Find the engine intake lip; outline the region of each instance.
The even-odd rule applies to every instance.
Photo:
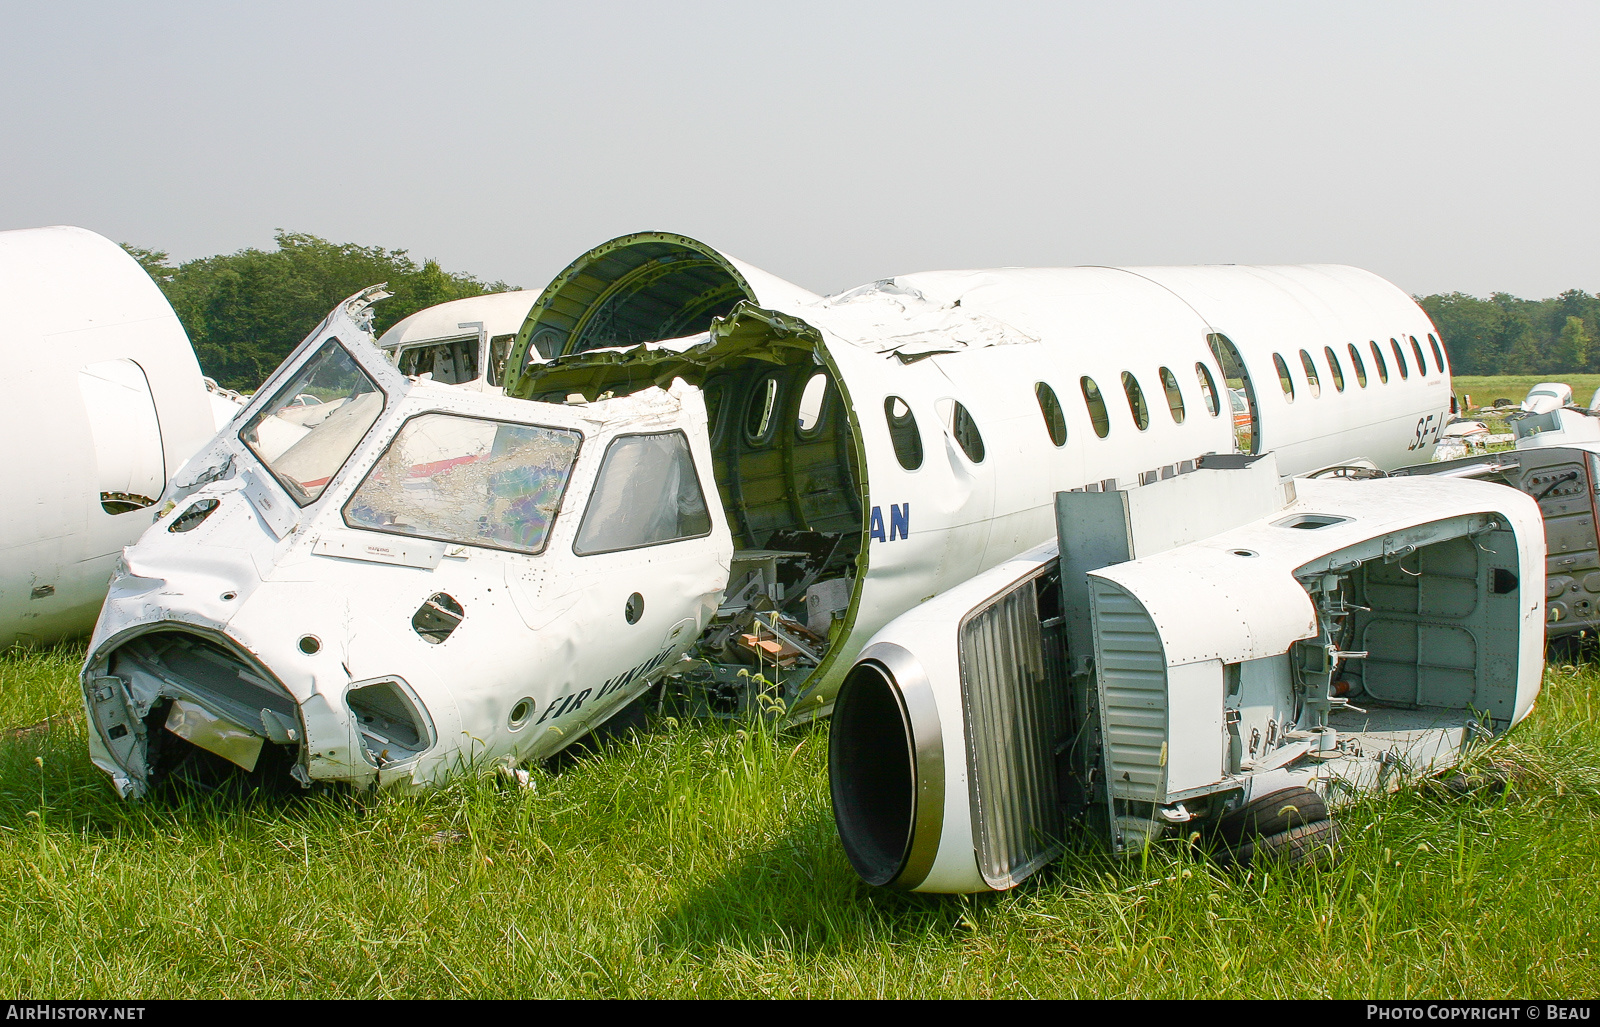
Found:
[[[918,659],[899,645],[883,642],[864,650],[840,687],[831,720],[829,758],[830,788],[837,830],[853,868],[869,884],[910,890],[920,885],[931,871],[941,839],[944,804],[944,760],[942,731],[928,678]]]

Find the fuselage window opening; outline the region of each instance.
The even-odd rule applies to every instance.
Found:
[[[1409,369],[1404,354],[1396,340],[1391,338],[1390,343],[1401,379],[1405,380],[1409,378]]]
[[[1360,388],[1367,388],[1367,375],[1365,366],[1358,350],[1354,344],[1348,344],[1348,350]]]
[[[1283,394],[1287,402],[1293,402],[1295,397],[1294,384],[1290,375],[1288,366],[1281,354],[1274,353],[1273,358]]]
[[[975,421],[965,407],[959,401],[947,400],[949,408],[943,412],[946,426],[950,433],[967,457],[975,464],[983,462],[985,455],[984,443]]]
[[[808,379],[801,396],[796,425],[797,434],[802,438],[812,438],[822,431],[825,406],[828,396],[828,376],[825,371],[819,370]]]
[[[1337,392],[1344,392],[1345,384],[1343,373],[1337,355],[1332,347],[1324,347],[1331,375]]]
[[[1185,404],[1176,378],[1170,368],[1164,366],[1159,369],[1159,373],[1166,396],[1170,413],[1174,422],[1180,424],[1185,420]]]
[[[884,408],[892,443],[897,459],[903,468],[909,471],[918,470],[923,460],[923,449],[914,415],[906,401],[896,396],[888,396],[885,401]]]
[[[779,386],[777,374],[767,376],[761,384],[751,392],[745,412],[745,429],[746,441],[751,445],[761,445],[770,440],[775,423]]]
[[[1147,430],[1149,422],[1149,410],[1142,389],[1134,375],[1130,372],[1124,371],[1121,376],[1123,386],[1136,427],[1141,431]]]
[[[1381,349],[1374,340],[1369,343],[1376,366],[1381,384],[1386,384],[1389,379],[1387,364]]]
[[[516,337],[515,333],[494,336],[490,341],[490,355],[488,372],[489,384],[501,388],[504,384],[504,369],[508,358],[509,350]]]
[[[1228,404],[1233,420],[1236,447],[1240,453],[1255,454],[1259,447],[1259,433],[1257,421],[1257,403],[1251,377],[1237,349],[1224,334],[1212,333],[1207,336],[1208,346],[1220,365],[1228,392]]]
[[[1208,368],[1201,362],[1196,362],[1195,369],[1207,413],[1215,418],[1220,412],[1220,406],[1214,380]]]
[[[1435,364],[1438,372],[1445,373],[1445,361],[1442,349],[1439,342],[1435,336],[1431,333],[1427,335],[1435,360]]]
[[[1035,392],[1051,442],[1058,448],[1064,446],[1067,440],[1067,427],[1062,409],[1056,395],[1050,385],[1039,381],[1035,387]]]
[[[1320,397],[1320,383],[1319,376],[1312,357],[1307,350],[1302,349],[1299,354],[1304,368],[1311,397],[1315,399]]]
[[[1102,393],[1092,378],[1085,376],[1080,379],[1080,384],[1088,412],[1096,434],[1100,438],[1105,439],[1110,431],[1109,415]]]
[[[1423,351],[1420,345],[1414,336],[1407,336],[1416,359],[1418,369],[1421,375],[1426,376],[1427,372],[1427,362]]]

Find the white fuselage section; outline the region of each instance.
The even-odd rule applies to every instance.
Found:
[[[0,506],[0,650],[14,643],[45,643],[86,632],[92,626],[118,553],[149,526],[153,511],[144,508],[162,494],[168,478],[216,429],[193,349],[169,304],[145,271],[119,247],[96,234],[69,226],[0,232],[0,338],[9,371],[4,400],[0,404],[0,433],[9,445],[7,498]]]

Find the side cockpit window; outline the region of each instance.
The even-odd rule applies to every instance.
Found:
[[[582,556],[622,551],[708,535],[713,525],[684,432],[678,431],[659,434],[620,436],[608,448],[573,547],[576,554]]]
[[[240,439],[280,483],[300,507],[315,502],[365,436],[384,409],[384,394],[336,339],[330,338],[287,382],[269,404],[256,413],[240,431]]]

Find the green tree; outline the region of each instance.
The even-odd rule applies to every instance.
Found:
[[[1583,320],[1577,316],[1567,316],[1554,348],[1551,370],[1558,373],[1580,372],[1587,369],[1592,343]]]
[[[331,242],[311,234],[276,231],[276,251],[247,248],[228,254],[199,258],[172,267],[165,252],[123,245],[156,280],[172,304],[191,339],[203,371],[228,387],[253,390],[340,300],[370,285],[386,281],[393,297],[377,305],[374,329],[379,332],[419,309],[445,301],[514,288],[503,282],[484,282],[469,274],[445,272],[437,262],[429,259],[420,266],[405,251]]]

